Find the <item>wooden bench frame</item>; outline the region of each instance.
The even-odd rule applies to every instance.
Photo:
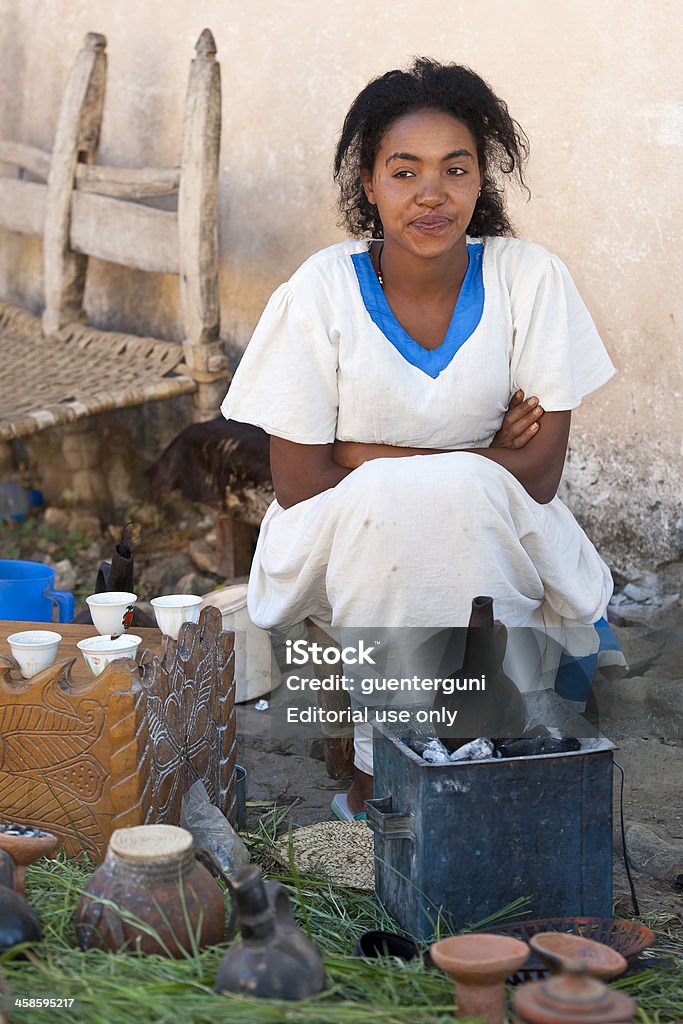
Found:
[[[42,376],[52,351],[73,352],[75,374],[83,363],[92,373],[94,391],[99,367],[111,360],[113,339],[123,363],[129,350],[132,358],[155,356],[148,383],[120,389],[118,393],[55,396],[54,403],[14,417],[11,409],[0,410],[0,442],[69,423],[104,411],[192,391],[194,421],[213,418],[227,388],[230,368],[219,337],[217,201],[221,113],[220,71],[212,32],[205,28],[196,45],[196,55],[191,64],[185,106],[180,167],[172,168],[113,168],[95,164],[104,104],[106,72],[105,36],[89,32],[69,76],[64,93],[51,154],[20,142],[0,140],[0,162],[15,167],[20,177],[0,177],[0,227],[43,241],[45,308],[40,323],[35,319],[31,344],[43,348],[34,362]],[[85,339],[83,303],[88,255],[145,271],[176,274],[179,278],[184,337],[182,345],[93,330]],[[72,443],[77,452],[72,470],[100,470],[101,454],[91,439]],[[0,311],[0,324],[13,318],[22,330],[31,332],[30,313],[5,305]],[[158,210],[139,201],[162,196],[177,196],[177,211]],[[76,496],[89,505],[93,489],[83,484]],[[24,180],[26,173],[46,181]],[[84,438],[83,426],[71,429]]]

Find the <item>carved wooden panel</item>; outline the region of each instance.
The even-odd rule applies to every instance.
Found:
[[[55,665],[29,680],[22,679],[13,658],[0,655],[0,818],[52,831],[62,837],[70,854],[86,851],[95,859],[100,859],[113,829],[148,822],[179,823],[181,796],[194,781],[202,779],[213,801],[235,821],[235,781],[234,634],[222,631],[221,612],[211,606],[202,610],[198,624],[184,624],[177,643],[165,637],[161,657],[145,650],[139,667],[132,661],[118,661],[87,683],[72,681],[73,658]]]
[[[234,665],[234,634],[222,630],[222,614],[217,608],[207,607],[201,611],[198,624],[187,623],[182,626],[177,643],[164,636],[162,659],[146,652],[141,659],[140,678],[146,697],[146,722],[150,740],[148,747],[150,762],[144,796],[147,805],[145,823],[179,823],[181,797],[195,781],[202,779],[213,803],[234,821],[235,805],[234,769],[236,758],[236,733]]]

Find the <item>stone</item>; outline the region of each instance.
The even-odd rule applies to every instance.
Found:
[[[160,513],[157,505],[145,504],[136,510],[134,516],[134,520],[141,525],[151,527],[157,525],[160,518]]]
[[[54,566],[55,572],[55,589],[70,592],[74,591],[77,581],[77,572],[69,559],[66,558],[56,562]]]
[[[648,712],[648,719],[658,735],[668,740],[676,740],[683,741],[683,679],[665,681],[659,680],[650,682],[647,689],[646,704]]]
[[[214,578],[202,575],[195,572],[190,572],[177,581],[177,586],[176,593],[183,594],[192,594],[201,596],[216,588],[216,582]]]
[[[93,542],[79,552],[79,559],[88,567],[88,571],[90,571],[93,564],[97,566],[101,557],[100,543]]]
[[[633,867],[655,879],[672,881],[683,872],[683,840],[671,841],[660,836],[653,830],[641,824],[632,824],[626,827],[626,842],[628,858]]]
[[[54,528],[67,530],[70,529],[72,514],[69,510],[64,509],[54,506],[50,506],[45,509],[44,516],[44,522],[48,525]]]
[[[136,566],[136,570],[143,576],[149,592],[153,597],[182,592],[178,590],[178,581],[193,571],[193,564],[188,554],[184,552],[177,552],[171,555],[158,556],[147,563],[142,570],[142,565]]]
[[[218,575],[217,568],[217,557],[215,547],[211,547],[206,540],[198,540],[190,543],[189,548],[189,554],[196,567],[200,572]]]
[[[631,601],[642,603],[649,603],[653,601],[654,597],[653,591],[647,587],[639,586],[633,583],[628,583],[623,590],[623,594]]]
[[[88,540],[93,541],[101,537],[102,531],[100,521],[98,517],[85,511],[79,510],[75,510],[69,514],[69,520],[68,527],[71,532],[77,532],[85,536]]]

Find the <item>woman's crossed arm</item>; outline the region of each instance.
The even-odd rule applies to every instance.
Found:
[[[543,411],[536,399],[526,400],[519,391],[513,398],[500,429],[495,436],[489,448],[462,449],[490,459],[501,465],[515,476],[533,499],[546,504],[554,497],[562,474],[568,439],[571,415],[570,411],[548,413]],[[276,496],[280,505],[286,508],[334,486],[358,466],[371,459],[420,455],[443,454],[442,450],[340,441],[323,445],[302,445],[272,435],[270,446],[271,468]]]

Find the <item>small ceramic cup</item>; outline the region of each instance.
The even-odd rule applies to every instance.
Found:
[[[107,592],[88,596],[86,600],[95,627],[101,635],[116,636],[126,632],[132,624],[133,613],[137,598],[136,594],[123,592]]]
[[[112,637],[111,635],[102,635],[81,640],[76,645],[80,651],[88,667],[94,675],[98,675],[113,661],[118,659],[135,658],[138,645],[143,641],[140,636],[125,634]]]
[[[177,641],[182,622],[198,622],[200,607],[203,599],[195,595],[171,595],[152,599],[151,604],[154,610],[158,626],[163,633]]]
[[[23,678],[30,678],[51,665],[55,662],[59,645],[62,637],[59,633],[45,630],[28,630],[12,634],[7,638],[13,658],[18,662]]]

